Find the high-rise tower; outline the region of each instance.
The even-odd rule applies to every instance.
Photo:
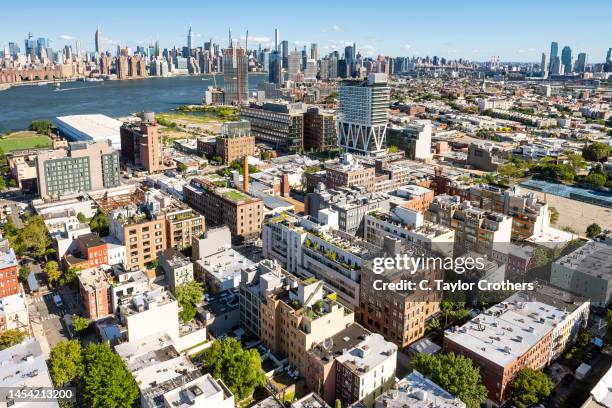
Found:
[[[225,92],[224,96],[226,104],[235,104],[246,103],[248,99],[248,58],[243,48],[236,43],[223,50],[223,65],[224,87]],[[230,32],[230,41],[231,39],[231,30]]]
[[[562,50],[561,57],[561,64],[562,64],[564,68],[563,73],[567,74],[572,72],[572,51],[570,47],[569,46],[565,46]]]
[[[366,81],[347,81],[339,86],[339,106],[337,118],[339,146],[345,148],[347,152],[368,155],[382,153],[386,147],[385,139],[388,121],[387,112],[389,101],[390,92],[387,82],[387,75],[381,73],[369,74]]]
[[[95,50],[97,54],[99,54],[103,53],[103,41],[102,34],[99,27],[98,25],[95,34]]]
[[[187,40],[187,50],[188,56],[191,56],[192,54],[193,38],[192,27],[190,26],[188,31]]]

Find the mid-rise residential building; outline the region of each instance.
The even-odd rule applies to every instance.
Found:
[[[336,121],[335,114],[331,111],[327,111],[319,107],[309,107],[304,115],[304,150],[309,151],[313,150],[318,152],[322,152],[337,148],[338,141],[336,129]]]
[[[455,232],[451,228],[424,220],[423,215],[417,211],[402,207],[396,207],[389,212],[381,210],[375,210],[366,215],[364,221],[364,236],[367,241],[377,246],[383,247],[386,236],[392,236],[397,238],[404,242],[412,243],[422,247],[431,252],[439,255],[451,257],[453,253],[454,239]]]
[[[176,287],[194,280],[194,270],[192,261],[179,251],[173,248],[169,248],[164,250],[159,257],[160,265],[166,277],[170,290],[174,293],[176,293]]]
[[[304,119],[305,105],[301,103],[273,102],[266,102],[260,105],[252,104],[248,107],[243,107],[240,112],[240,118],[250,121],[251,127],[251,131],[256,140],[268,143],[278,149],[292,152],[296,152],[302,150],[304,146]]]
[[[64,262],[67,267],[88,268],[93,268],[105,264],[110,264],[108,250],[108,244],[97,235],[93,233],[88,233],[75,238],[76,246],[75,251],[64,257]]]
[[[371,333],[357,323],[353,323],[343,330],[315,345],[308,353],[308,367],[306,375],[307,385],[321,396],[328,403],[333,405],[337,399],[347,406],[359,402],[366,406],[372,406],[374,399],[394,384],[397,358],[397,345],[386,341],[380,334]]]
[[[339,105],[337,117],[338,128],[339,146],[345,148],[347,152],[365,155],[382,153],[387,148],[385,139],[388,121],[387,114],[390,92],[387,83],[387,75],[379,73],[373,73],[364,81],[345,81],[338,87],[339,99]]]
[[[228,164],[232,162],[240,160],[246,156],[251,156],[255,155],[255,137],[251,135],[251,126],[249,121],[245,120],[235,122],[227,122],[222,125],[222,132],[221,137],[216,137],[215,153],[221,157],[224,164]]]
[[[150,173],[161,171],[164,169],[163,158],[163,147],[161,134],[154,113],[152,112],[142,112],[140,123],[136,124],[126,123],[120,127],[121,145],[121,159],[127,163],[136,167],[141,168]]]
[[[374,258],[380,253],[380,248],[370,244],[360,239],[332,228],[332,225],[323,225],[308,217],[299,217],[286,213],[280,216],[271,219],[265,224],[262,236],[263,246],[263,255],[268,258],[278,260],[285,269],[289,272],[305,278],[312,277],[323,280],[327,285],[335,290],[339,298],[347,304],[357,307],[359,303],[361,269],[365,262]]]
[[[426,326],[430,318],[439,311],[439,303],[442,299],[442,291],[435,288],[433,284],[434,280],[443,278],[443,272],[438,265],[433,265],[429,268],[423,267],[411,274],[407,273],[405,269],[399,268],[386,268],[382,274],[375,273],[372,262],[368,262],[361,271],[360,300],[359,308],[356,309],[357,319],[364,327],[374,332],[382,334],[384,338],[403,348],[418,340],[424,335]],[[402,243],[396,239],[388,238],[385,243],[388,257],[392,257],[396,254],[407,254],[412,257],[431,256],[429,252],[418,246]],[[418,287],[414,290],[381,290],[382,285],[401,284],[404,279],[413,281],[428,280],[433,286],[427,288]]]
[[[548,205],[544,202],[537,199],[533,192],[522,193],[519,186],[514,186],[505,191],[497,187],[487,185],[469,186],[466,199],[485,210],[499,212],[513,217],[512,228],[512,239],[517,240],[524,240],[534,235],[540,234],[546,231],[549,227],[549,218],[550,220]]]
[[[396,196],[408,199],[408,201],[400,206],[423,213],[427,210],[435,195],[433,190],[417,185],[410,184],[399,188],[393,193]]]
[[[451,228],[455,231],[455,244],[454,253],[458,255],[470,251],[475,251],[482,254],[491,254],[495,243],[509,243],[511,239],[512,227],[512,217],[495,212],[483,210],[472,206],[470,202],[462,202],[458,196],[443,195],[436,196],[425,213],[425,219],[434,223]]]
[[[192,245],[192,239],[202,234],[205,230],[205,218],[187,205],[179,201],[174,200],[163,208],[165,217],[166,231],[166,244],[168,248],[173,248],[182,250]]]
[[[8,241],[3,241],[0,245],[0,298],[17,294],[19,293],[20,287],[18,277],[18,262],[14,250],[9,246]]]
[[[287,277],[288,273],[282,269],[279,263],[275,260],[264,259],[258,263],[241,271],[241,277],[239,291],[240,322],[244,329],[257,337],[261,337],[261,319],[260,314],[262,302],[266,301],[267,297],[276,291],[281,290],[284,284],[289,281]]]
[[[35,162],[37,171],[38,189],[41,198],[46,199],[52,198],[56,199],[63,196],[113,187],[120,185],[119,155],[108,142],[97,142],[93,143],[81,142],[74,142],[69,144],[69,149],[57,149],[42,153],[36,156]]]
[[[337,228],[349,234],[362,236],[364,228],[364,219],[366,214],[379,209],[386,210],[390,209],[389,196],[382,193],[373,193],[369,192],[363,187],[350,187],[352,188],[341,187],[333,189],[327,189],[323,183],[318,184],[313,193],[309,193],[305,199],[305,212],[309,215],[321,221],[323,220],[319,215],[321,210],[327,209],[337,213],[338,223]]]
[[[96,320],[107,316],[113,313],[112,307],[111,294],[112,280],[108,274],[107,269],[100,267],[94,267],[82,270],[78,274],[78,278],[81,298],[87,314],[90,319]]]
[[[586,325],[588,318],[589,303],[586,299],[574,297],[556,288],[540,285],[533,291],[519,292],[479,315],[461,327],[455,327],[445,332],[444,343],[445,351],[458,353],[470,358],[479,369],[490,399],[497,403],[503,403],[507,398],[511,384],[518,371],[524,368],[541,369],[553,359],[559,356],[575,338],[580,328]]]
[[[138,205],[130,205],[119,208],[109,213],[109,230],[110,234],[126,247],[126,253],[125,266],[127,270],[138,269],[146,269],[157,256],[158,253],[166,249],[166,223],[163,214],[151,211],[145,204]]]
[[[215,186],[200,179],[194,179],[184,187],[184,194],[185,202],[197,211],[205,216],[209,225],[213,226],[228,225],[232,234],[243,240],[249,240],[257,238],[261,231],[261,226],[263,219],[263,203],[261,199],[235,189]]]
[[[466,408],[466,404],[445,390],[440,386],[427,378],[417,371],[413,371],[395,384],[392,388],[376,398],[372,408],[402,408],[406,407],[415,408],[428,408],[432,407],[441,408]],[[354,408],[362,408],[358,406]]]
[[[427,160],[432,158],[431,150],[432,146],[431,140],[432,136],[432,125],[430,121],[417,121],[410,122],[400,127],[389,127],[387,130],[387,146],[395,146],[405,151],[408,158],[414,160]]]
[[[360,186],[364,187],[369,191],[375,191],[375,171],[374,167],[366,166],[356,161],[351,154],[346,154],[339,163],[328,164],[325,168],[326,172],[325,179],[325,184],[327,188],[333,189],[341,187],[345,187]]]
[[[261,338],[264,345],[269,348],[275,355],[288,358],[288,362],[296,368],[302,376],[307,372],[307,351],[330,336],[342,330],[352,323],[354,318],[353,312],[336,301],[336,294],[326,289],[323,282],[313,278],[304,281],[292,276],[290,284],[279,292],[269,294],[265,302],[261,304]]]
[[[579,248],[552,263],[550,279],[551,284],[571,292],[590,299],[593,305],[604,307],[612,301],[612,271],[610,267],[612,263],[612,242],[608,241],[590,241]]]

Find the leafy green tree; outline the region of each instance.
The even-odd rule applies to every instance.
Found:
[[[602,233],[602,229],[597,223],[593,223],[587,227],[586,232],[587,237],[592,238],[596,237],[597,236]]]
[[[6,183],[4,177],[0,175],[0,191],[4,190],[6,187]]]
[[[26,336],[26,332],[16,329],[10,329],[0,333],[0,351],[13,346],[22,342]]]
[[[237,397],[238,400],[242,400],[252,394],[256,387],[263,385],[265,381],[265,376],[261,366],[261,359],[256,349],[244,350],[239,341],[234,338],[228,338],[222,341],[217,340],[209,347],[195,357],[196,361],[201,361],[203,364],[202,368],[206,373],[210,373],[214,378],[220,378]]]
[[[84,317],[75,314],[73,315],[72,316],[72,323],[74,328],[79,335],[83,334],[89,327],[90,323],[88,319]]]
[[[92,344],[83,350],[83,369],[80,378],[81,388],[86,406],[93,408],[121,408],[133,406],[139,394],[139,390],[136,381],[119,356],[113,352],[108,344]]]
[[[65,271],[60,280],[61,285],[69,286],[75,284],[79,273],[81,269],[73,266],[74,267],[70,267],[67,271]]]
[[[18,277],[20,282],[23,283],[27,282],[27,280],[31,271],[30,267],[28,265],[24,265],[19,268],[19,277]]]
[[[451,352],[447,354],[429,355],[422,353],[417,354],[411,363],[412,368],[417,370],[449,392],[462,400],[468,408],[478,408],[487,396],[487,390],[481,382],[481,376],[478,368],[474,366],[471,360],[461,355],[457,355]]]
[[[398,151],[398,147],[393,145],[389,147],[388,150],[389,153],[397,153]]]
[[[177,300],[182,308],[182,311],[178,314],[182,321],[190,321],[196,316],[196,305],[201,302],[203,295],[203,287],[201,283],[195,281],[191,281],[177,286],[175,291]]]
[[[518,372],[513,382],[513,396],[512,403],[518,408],[528,408],[535,405],[544,398],[548,397],[551,393],[554,385],[550,378],[541,371],[529,368],[524,368]]]
[[[440,328],[440,323],[438,319],[434,318],[430,320],[427,326],[427,331],[429,332],[437,330]]]
[[[51,350],[49,362],[49,368],[51,376],[55,385],[59,386],[63,386],[75,380],[82,372],[82,351],[80,343],[74,339],[69,341],[61,341]]]
[[[15,188],[13,187],[17,187],[17,182],[14,178],[10,178],[9,181],[9,186]]]
[[[87,222],[88,221],[86,216],[81,212],[79,212],[76,217],[80,223],[86,224]]]
[[[270,152],[266,150],[261,153],[261,159],[264,160],[269,160],[271,157],[272,156]]]
[[[50,121],[46,120],[34,120],[36,121],[32,121],[29,127],[29,130],[34,131],[39,134],[44,135],[48,135],[51,133],[52,125]]]
[[[586,167],[586,162],[583,156],[579,153],[568,152],[567,151],[566,156],[573,168],[576,170],[582,169]]]
[[[45,265],[44,270],[45,274],[47,275],[47,279],[50,284],[53,284],[59,281],[61,277],[61,272],[60,272],[58,263],[55,261],[50,261]]]
[[[584,178],[585,182],[593,186],[598,187],[602,187],[606,185],[607,179],[606,174],[593,173],[588,175]]]
[[[109,233],[109,226],[108,215],[104,212],[99,212],[90,220],[89,225],[92,231],[96,232],[100,236],[107,236]]]
[[[593,334],[587,330],[584,329],[579,332],[577,337],[576,340],[576,345],[580,348],[585,348],[592,342],[593,338]]]
[[[595,142],[588,145],[583,148],[582,153],[585,159],[589,161],[605,162],[610,154],[610,147],[605,143]]]

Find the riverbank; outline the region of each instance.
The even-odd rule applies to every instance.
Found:
[[[14,131],[26,129],[33,120],[43,119],[52,121],[58,116],[85,114],[103,114],[114,118],[123,117],[145,110],[157,112],[168,112],[182,105],[201,105],[205,88],[216,82],[217,86],[223,86],[223,75],[217,75],[213,82],[212,75],[200,75],[196,76],[156,77],[143,78],[152,80],[116,80],[100,82],[86,82],[74,81],[61,87],[60,91],[56,91],[53,86],[12,87],[0,93],[0,132]],[[249,92],[255,92],[259,83],[268,79],[265,73],[249,74]]]

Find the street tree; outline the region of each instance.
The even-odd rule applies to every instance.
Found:
[[[518,408],[528,408],[533,406],[544,398],[548,397],[551,393],[554,385],[550,378],[541,371],[529,368],[524,368],[518,372],[513,382],[513,394],[512,403]]]
[[[196,356],[195,359],[203,363],[202,369],[207,373],[209,373],[215,378],[220,378],[237,397],[242,400],[250,396],[257,387],[263,385],[265,381],[265,376],[261,366],[261,359],[256,349],[244,350],[239,341],[234,338],[227,338],[227,339],[214,341],[212,345]]]
[[[51,376],[55,385],[59,386],[63,386],[75,380],[82,373],[82,351],[80,343],[74,339],[69,341],[60,341],[51,351],[49,361],[49,367]]]
[[[602,233],[602,229],[597,223],[593,223],[587,227],[586,232],[587,237],[592,238],[596,237],[597,236]]]
[[[464,402],[468,408],[478,408],[487,396],[487,391],[482,383],[479,369],[473,365],[472,361],[464,356],[451,353],[446,354],[430,355],[423,353],[417,354],[411,363],[411,367],[429,378],[447,391],[456,396]]]
[[[191,281],[177,286],[175,295],[176,295],[177,300],[182,308],[182,310],[179,314],[180,318],[185,322],[190,321],[196,316],[196,307],[201,301],[203,297],[203,287],[201,283],[195,281]]]
[[[48,283],[52,285],[59,281],[61,277],[61,272],[60,272],[58,263],[55,261],[51,261],[47,262],[43,270],[47,276]]]
[[[93,408],[120,408],[133,406],[139,394],[139,390],[135,380],[120,357],[112,351],[108,343],[96,344],[92,343],[83,350],[83,371],[80,377],[81,389],[84,399],[84,405]]]
[[[75,314],[73,315],[72,316],[72,323],[75,330],[79,335],[83,334],[89,327],[90,323],[88,319],[84,317]]]

